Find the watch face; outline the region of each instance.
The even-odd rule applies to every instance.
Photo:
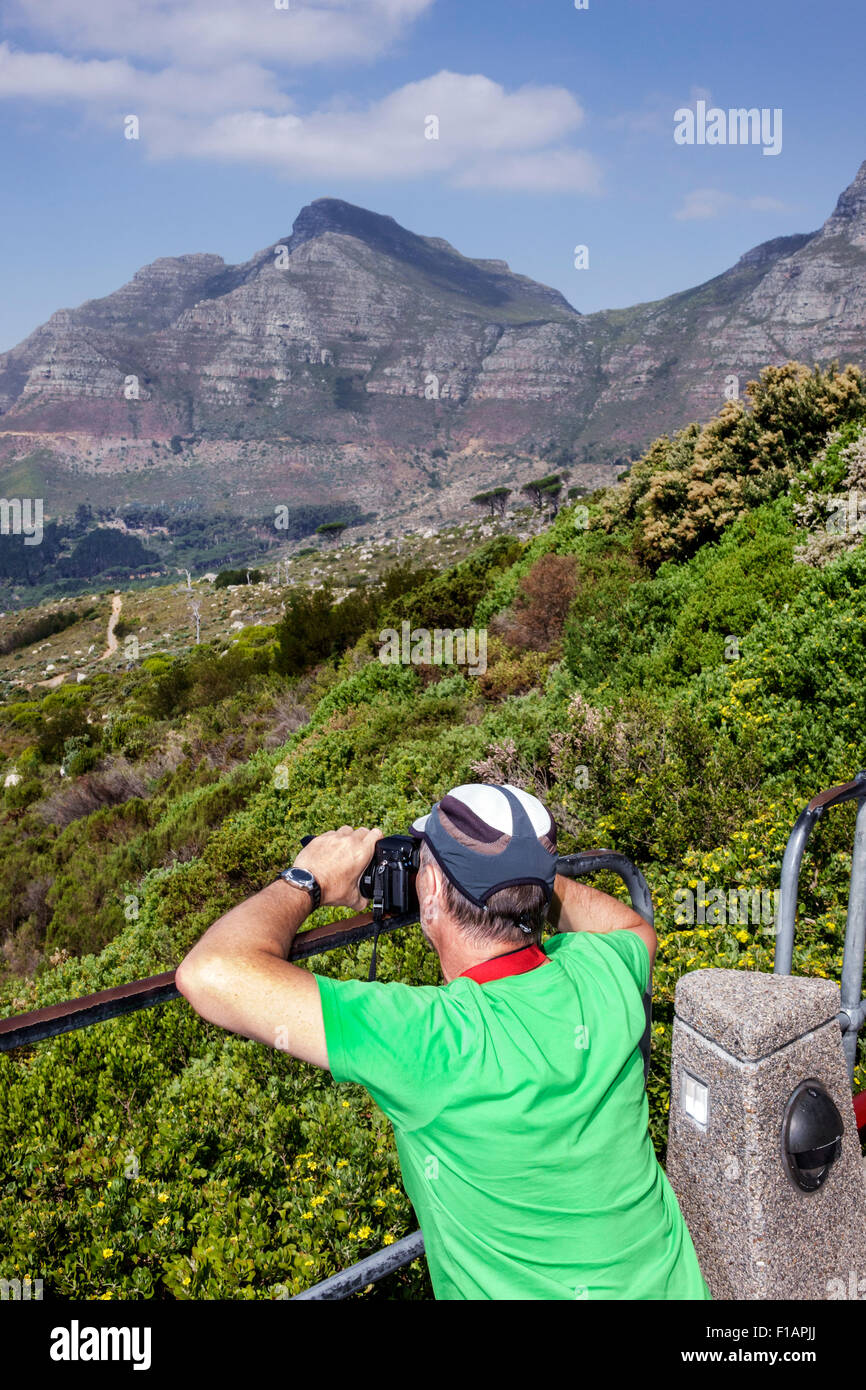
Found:
[[[291,868],[286,875],[287,881],[291,882],[300,887],[310,889],[314,888],[315,880],[312,874],[307,870],[300,868]]]

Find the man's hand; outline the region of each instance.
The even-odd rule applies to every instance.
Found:
[[[373,856],[375,843],[383,836],[379,828],[353,827],[345,825],[336,830],[324,833],[316,837],[302,849],[294,861],[293,867],[306,869],[315,876],[321,887],[321,905],[344,906],[361,910],[366,906],[366,900],[358,891],[358,880]]]

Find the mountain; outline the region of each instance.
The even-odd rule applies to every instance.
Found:
[[[291,233],[236,267],[211,254],[158,259],[112,295],[61,311],[0,359],[0,488],[43,486],[48,514],[81,495],[118,504],[130,497],[185,505],[223,497],[245,514],[265,514],[280,502],[344,499],[378,514],[436,517],[459,509],[471,492],[493,481],[523,481],[540,458],[574,458],[575,478],[600,483],[657,434],[714,413],[732,373],[744,384],[764,365],[789,360],[866,362],[866,161],[820,231],[774,239],[746,253],[732,268],[697,288],[628,309],[581,315],[559,292],[512,272],[504,261],[468,259],[441,238],[416,235],[389,218],[329,197],[301,209]]]

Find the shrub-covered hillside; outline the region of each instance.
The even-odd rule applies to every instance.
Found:
[[[5,1014],[172,968],[217,915],[258,888],[296,854],[301,836],[346,822],[397,831],[459,781],[507,778],[540,794],[559,820],[561,849],[613,846],[639,863],[653,891],[658,934],[650,1095],[651,1133],[663,1161],[674,987],[681,973],[706,965],[771,970],[774,937],[766,925],[682,920],[682,891],[775,890],[787,834],[802,805],[820,788],[850,778],[866,760],[866,550],[857,526],[831,527],[839,495],[854,492],[866,467],[866,385],[855,369],[819,371],[795,365],[771,369],[708,424],[656,442],[620,487],[565,508],[530,542],[498,535],[461,563],[439,570],[395,566],[343,608],[327,590],[296,593],[281,621],[175,658],[152,656],[131,669],[0,705],[7,782],[0,832]],[[41,1277],[52,1292],[81,1297],[274,1298],[289,1295],[415,1229],[388,1123],[364,1093],[284,1055],[205,1025],[182,1001],[61,1037],[1,1059],[0,1275]],[[803,875],[793,968],[798,972],[839,977],[854,812],[846,806],[818,824]],[[408,621],[423,628],[472,626],[487,631],[487,669],[381,663],[379,631]],[[379,978],[436,984],[439,968],[415,927],[379,941]],[[312,961],[317,972],[366,978],[371,948],[369,942]],[[417,1262],[364,1297],[429,1297],[426,1270]]]

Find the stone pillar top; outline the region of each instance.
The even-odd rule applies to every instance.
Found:
[[[740,970],[710,968],[693,971],[683,976],[676,985],[675,1004],[677,1016],[686,1024],[733,1056],[743,1060],[758,1060],[768,1056],[795,1039],[836,1018],[840,1008],[840,988],[836,982],[818,977],[785,976]]]

